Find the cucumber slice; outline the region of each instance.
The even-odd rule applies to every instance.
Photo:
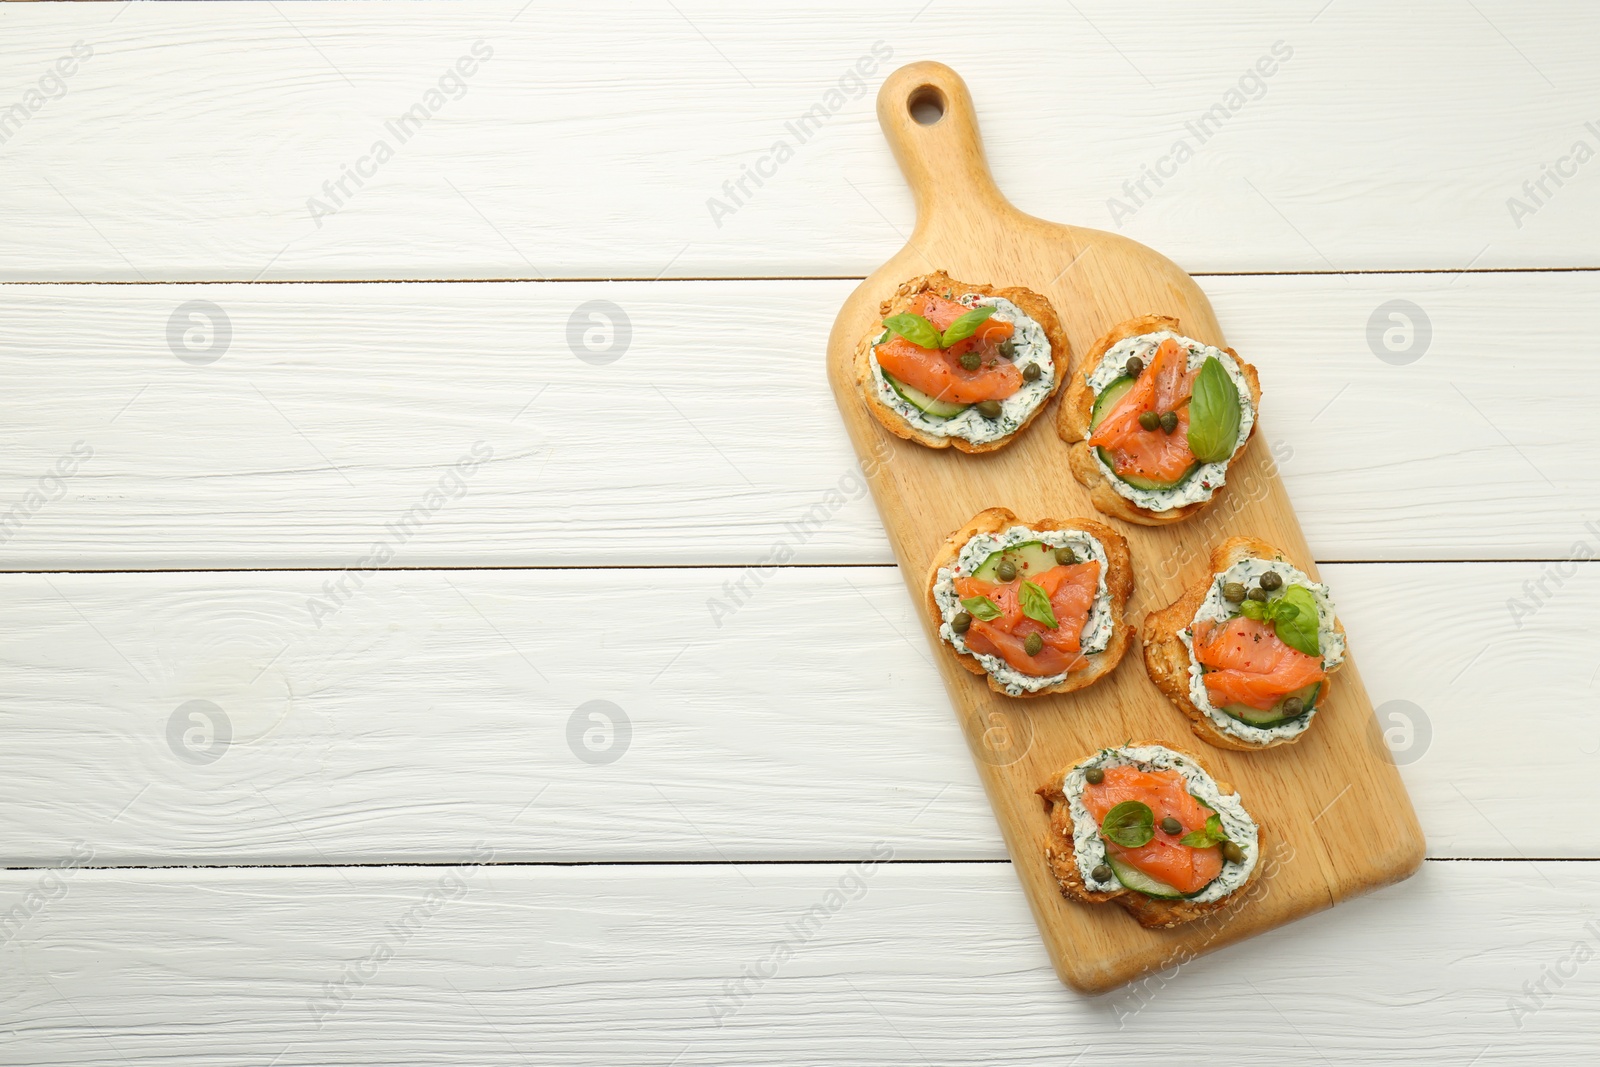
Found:
[[[1116,878],[1124,887],[1157,899],[1189,899],[1200,895],[1211,883],[1190,894],[1182,893],[1172,886],[1148,875],[1127,863],[1108,854],[1106,859]]]
[[[973,573],[973,578],[997,584],[1000,580],[995,570],[1001,561],[1009,559],[1017,568],[1019,576],[1025,578],[1038,574],[1057,566],[1054,556],[1054,549],[1038,541],[1030,541],[992,553]]]
[[[1111,381],[1095,399],[1091,414],[1091,430],[1096,428],[1105,415],[1114,407],[1116,403],[1135,383],[1136,379],[1130,376],[1125,375]]]
[[[1107,862],[1119,882],[1125,887],[1152,897],[1163,899],[1182,899],[1186,896],[1175,888],[1144,873],[1123,861],[1108,855]]]
[[[1110,452],[1100,447],[1097,452],[1107,468],[1128,485],[1143,490],[1161,491],[1179,487],[1189,480],[1200,467],[1198,460],[1177,478],[1171,481],[1155,480],[1116,472]],[[1095,400],[1091,415],[1091,431],[1095,428],[1117,402],[1135,384],[1136,378],[1125,375],[1114,380],[1106,386]]]
[[[1320,692],[1322,683],[1317,682],[1285,695],[1273,708],[1262,710],[1239,704],[1226,705],[1220,709],[1229,716],[1253,726],[1268,728],[1296,720],[1310,713]],[[1298,696],[1303,702],[1303,710],[1296,715],[1291,716],[1283,714],[1282,705],[1291,696]]]
[[[1198,470],[1200,465],[1198,460],[1175,479],[1168,481],[1144,478],[1136,475],[1116,473],[1111,456],[1105,448],[1097,448],[1099,456],[1108,468],[1121,480],[1132,487],[1145,490],[1162,491],[1179,487],[1188,481]]]
[[[970,405],[940,400],[897,380],[886,371],[882,371],[884,378],[899,396],[924,413],[935,418],[948,419],[966,410]]]

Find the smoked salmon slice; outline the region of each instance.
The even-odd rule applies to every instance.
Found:
[[[993,583],[970,577],[955,578],[954,587],[961,598],[987,596],[1002,613],[989,622],[975,617],[964,637],[967,647],[976,653],[999,656],[1014,669],[1032,677],[1046,677],[1088,667],[1088,660],[1081,652],[1082,633],[1099,587],[1100,562],[1093,560],[1084,563],[1056,566],[1028,578],[1048,595],[1058,626],[1054,630],[1023,614],[1020,599],[1021,577],[1007,583]],[[1026,638],[1036,632],[1045,643],[1039,653],[1030,656],[1025,649]]]
[[[896,334],[874,348],[880,366],[897,380],[937,399],[955,403],[977,403],[986,400],[1004,400],[1020,390],[1025,380],[1013,362],[998,355],[996,346],[1013,335],[1013,324],[989,317],[973,336],[946,349],[925,349]],[[918,296],[910,308],[941,332],[971,308],[926,291]],[[976,370],[968,371],[960,365],[960,356],[975,350],[983,360]]]
[[[875,353],[881,367],[896,379],[934,398],[955,403],[976,403],[986,400],[1003,400],[1020,390],[1024,380],[1019,370],[1009,361],[1003,359],[987,360],[976,370],[969,371],[959,365],[959,356],[974,349],[973,338],[960,342],[946,350],[926,349],[898,336],[892,337],[876,347]]]
[[[1213,705],[1220,707],[1237,703],[1262,711],[1270,709],[1286,695],[1327,678],[1322,659],[1290,647],[1278,638],[1272,626],[1240,615],[1220,625],[1205,619],[1195,623],[1193,645],[1196,661],[1213,669],[1202,676]]]
[[[1176,481],[1197,461],[1188,444],[1189,407],[1188,403],[1198,371],[1188,371],[1186,354],[1173,338],[1167,338],[1159,345],[1149,365],[1093,431],[1087,443],[1110,451],[1113,470],[1120,475],[1130,475],[1154,481]],[[1172,410],[1177,416],[1177,426],[1170,435],[1160,428],[1145,430],[1139,423],[1139,416],[1148,410],[1159,415]]]
[[[920,315],[942,332],[962,316],[973,309],[954,301],[947,300],[930,291],[922,293],[912,305],[912,312]],[[999,320],[992,316],[981,324],[973,336],[977,341],[996,344],[1012,336],[1015,327],[1009,322]]]
[[[1100,824],[1113,807],[1126,801],[1139,801],[1151,809],[1155,825],[1154,836],[1146,845],[1130,849],[1103,838],[1108,854],[1186,894],[1197,892],[1219,876],[1224,862],[1219,844],[1201,849],[1179,843],[1184,835],[1203,828],[1211,812],[1190,795],[1183,777],[1175,771],[1145,771],[1127,765],[1104,768],[1102,782],[1084,786],[1083,801],[1086,809]],[[1182,824],[1179,833],[1167,834],[1161,828],[1161,821],[1170,816]]]

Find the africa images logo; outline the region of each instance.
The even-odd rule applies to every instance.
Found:
[[[0,109],[0,145],[5,144],[18,134],[25,125],[50,102],[65,97],[70,89],[67,80],[77,74],[82,64],[95,55],[93,46],[81,40],[71,46],[70,53],[57,59],[52,68],[38,79],[36,88],[27,88],[17,102]]]
[[[342,165],[340,175],[324,182],[321,190],[325,198],[314,196],[307,198],[307,211],[319,230],[323,225],[323,218],[339,213],[380,169],[397,155],[397,149],[407,143],[441,112],[449,101],[462,99],[468,93],[468,82],[494,55],[493,47],[480,39],[439,76],[434,86],[430,86],[412,106],[384,124],[385,136],[375,140],[367,152],[350,165]]]
[[[1539,175],[1524,182],[1520,191],[1522,196],[1507,197],[1506,205],[1512,222],[1517,230],[1523,227],[1525,218],[1533,216],[1546,206],[1567,182],[1577,177],[1582,166],[1596,156],[1595,146],[1581,136],[1573,142],[1565,154],[1548,163],[1542,163]],[[1595,143],[1600,145],[1600,125],[1592,121],[1585,123],[1585,131],[1595,138]]]
[[[1178,174],[1179,168],[1194,158],[1200,148],[1222,131],[1223,127],[1249,104],[1264,97],[1268,90],[1267,80],[1292,58],[1294,50],[1287,42],[1280,40],[1270,45],[1269,54],[1261,55],[1212,106],[1185,125],[1185,132],[1152,164],[1143,165],[1139,174],[1123,183],[1123,192],[1126,198],[1110,197],[1106,203],[1111,220],[1120,230],[1125,219],[1134,215],[1154,197],[1157,191]]]
[[[755,191],[777,175],[779,167],[794,158],[797,148],[811,141],[827,122],[851,100],[860,98],[866,94],[868,86],[865,80],[893,57],[893,47],[879,39],[824,92],[820,99],[793,120],[784,123],[784,130],[793,137],[779,136],[752,164],[742,164],[740,174],[724,182],[721,190],[723,197],[709,197],[706,202],[711,219],[719,229],[723,226],[723,217],[734,214],[754,196]]]

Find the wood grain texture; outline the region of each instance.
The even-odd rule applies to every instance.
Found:
[[[8,1007],[0,1054],[7,1063],[119,1067],[180,1062],[298,1066],[442,1063],[583,1065],[800,1063],[824,1065],[1059,1065],[1077,1055],[1118,1066],[1191,1061],[1197,1041],[1219,1062],[1265,1067],[1294,1063],[1510,1064],[1584,1061],[1590,1050],[1596,964],[1571,964],[1577,946],[1595,947],[1588,911],[1600,887],[1597,864],[1428,864],[1419,878],[1097,999],[1075,997],[1056,984],[1006,864],[667,868],[79,871],[56,875],[62,888],[4,947],[0,986]],[[1516,1013],[1512,1000],[1558,965],[1566,975],[1535,1011]],[[0,874],[0,900],[8,907],[40,883],[39,871]]]
[[[818,330],[771,330],[771,322],[827,323],[852,287],[844,281],[656,283],[66,286],[0,285],[0,442],[11,459],[0,472],[0,514],[14,510],[80,439],[95,455],[5,538],[0,566],[30,569],[351,566],[479,440],[495,455],[406,541],[392,566],[756,564],[790,551],[798,563],[891,562],[826,385],[814,372],[824,346]],[[1584,529],[1581,501],[1600,499],[1600,423],[1586,414],[1600,404],[1600,341],[1569,328],[1573,309],[1600,302],[1600,274],[1223,277],[1202,281],[1232,344],[1262,370],[1270,415],[1258,444],[1269,445],[1319,560],[1567,558]],[[1399,367],[1377,358],[1367,342],[1372,313],[1392,299],[1412,300],[1428,317],[1432,339],[1419,360]],[[175,357],[166,332],[175,311],[191,301],[210,301],[229,317],[231,345],[216,362],[198,366]],[[573,355],[566,331],[575,312],[592,299],[612,302],[628,316],[632,340],[618,360],[597,366]],[[749,338],[761,337],[760,370],[750,367]],[[1553,375],[1566,384],[1554,397],[1544,383]]]
[[[57,864],[83,839],[103,864],[459,862],[481,838],[511,861],[676,861],[845,859],[881,838],[906,859],[997,859],[1005,852],[900,578],[891,568],[782,569],[755,584],[733,568],[643,571],[393,572],[375,577],[321,630],[309,625],[305,607],[326,573],[10,575],[0,579],[0,715],[0,859],[4,865]],[[1600,857],[1600,826],[1546,817],[1552,797],[1575,810],[1600,805],[1600,784],[1589,771],[1600,745],[1600,720],[1572,712],[1593,700],[1596,659],[1588,621],[1600,593],[1600,562],[1576,567],[1527,618],[1512,619],[1506,603],[1542,577],[1540,564],[1327,565],[1323,567],[1436,857]],[[613,764],[586,764],[568,744],[568,720],[589,700],[610,700],[628,717],[632,733]],[[188,762],[166,733],[174,713],[188,700],[210,700],[227,716],[234,742],[211,764]],[[706,603],[743,579],[748,596],[716,627]],[[1419,628],[1393,602],[1433,604],[1450,628]],[[612,605],[622,601],[635,613],[622,642]],[[1172,736],[1188,740],[1181,716],[1170,710]],[[1500,730],[1511,708],[1525,729]]]
[[[1079,693],[1008,703],[944,656],[938,662],[1053,964],[1062,980],[1081,992],[1101,993],[1163,967],[1175,952],[1203,952],[1270,929],[1348,897],[1406,877],[1422,862],[1425,844],[1397,769],[1374,744],[1378,729],[1352,654],[1330,704],[1303,740],[1285,750],[1252,753],[1206,752],[1205,767],[1215,777],[1235,784],[1247,808],[1277,843],[1266,850],[1259,894],[1214,917],[1169,931],[1143,930],[1115,909],[1064,902],[1042,858],[1051,836],[1034,792],[1074,759],[1129,739],[1187,739],[1172,723],[1174,712],[1134,665]],[[986,507],[1004,506],[1023,516],[1093,515],[1087,493],[1065,472],[1065,445],[1053,434],[1029,433],[1004,450],[978,458],[902,445],[888,462],[877,460],[889,443],[857,392],[851,362],[860,339],[878,326],[878,304],[906,278],[938,268],[958,277],[1031,288],[1053,302],[1076,354],[1116,323],[1147,314],[1175,316],[1190,336],[1221,347],[1225,342],[1204,295],[1180,269],[1153,251],[1112,234],[1044,222],[1016,211],[993,184],[983,156],[972,99],[958,75],[939,63],[903,66],[886,80],[877,100],[880,123],[918,203],[918,222],[904,249],[863,282],[840,311],[830,338],[827,371],[852,441],[864,462],[885,526],[912,596],[920,595],[933,554],[944,538]],[[1131,611],[1169,604],[1202,569],[1213,543],[1237,533],[1269,540],[1315,578],[1315,569],[1270,453],[1268,432],[1230,464],[1228,488],[1204,512],[1184,523],[1158,528],[1119,523],[1133,550],[1136,589]],[[910,102],[931,92],[940,98],[944,116],[931,126],[914,119]],[[1344,833],[1329,836],[1315,824],[1337,804]],[[938,641],[932,618],[924,616],[925,633]]]
[[[837,1],[758,12],[725,0],[637,6],[627,0],[339,5],[286,1],[275,4],[18,5],[8,8],[0,56],[1,106],[15,103],[80,39],[95,53],[3,146],[8,188],[0,204],[0,277],[146,280],[864,275],[900,244],[910,200],[879,144],[869,95],[890,67],[924,57],[958,64],[989,111],[988,142],[1001,183],[1029,213],[1112,229],[1112,197],[1134,207],[1122,232],[1164,249],[1189,271],[1600,266],[1593,238],[1600,188],[1586,167],[1518,227],[1506,203],[1588,133],[1600,80],[1589,51],[1600,22],[1587,5],[1531,12],[1509,0],[1325,8],[1324,0],[1217,10],[1169,0],[1140,4],[1026,2],[1007,9],[1002,32],[973,34],[969,9],[915,0],[868,4]],[[385,126],[420,101],[479,39],[495,53],[403,144]],[[307,202],[341,179],[349,196],[334,215],[314,220]],[[1293,54],[1265,79],[1255,69],[1280,40]],[[1238,103],[1202,140],[1189,126]],[[374,169],[371,146],[383,137],[396,155]],[[880,40],[892,60],[855,71]],[[804,141],[787,127],[821,104]],[[1173,163],[1181,139],[1194,157]],[[713,218],[712,197],[734,212]],[[793,154],[776,164],[780,139]]]

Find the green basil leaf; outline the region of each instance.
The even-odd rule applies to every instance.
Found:
[[[943,347],[939,331],[924,317],[910,313],[901,313],[883,320],[883,325],[893,332],[920,347],[937,350]]]
[[[1268,608],[1266,604],[1255,600],[1247,599],[1240,604],[1240,612],[1247,618],[1258,621],[1265,621],[1268,613]]]
[[[1202,829],[1194,831],[1181,838],[1179,843],[1186,846],[1198,848],[1207,848],[1229,840],[1227,835],[1221,823],[1220,816],[1215,813],[1207,817],[1205,825]]]
[[[1294,649],[1311,656],[1320,656],[1319,619],[1315,600],[1310,590],[1302,586],[1294,585],[1288,587],[1276,603],[1281,605],[1275,617],[1275,631],[1279,639]],[[1294,608],[1294,614],[1286,618],[1283,613],[1283,608]]]
[[[1107,814],[1101,825],[1102,835],[1118,845],[1129,848],[1137,848],[1149,843],[1154,835],[1154,820],[1152,810],[1140,801],[1125,801],[1112,808]]]
[[[1030,581],[1024,580],[1020,588],[1020,605],[1025,616],[1052,629],[1058,628],[1059,624],[1054,613],[1049,597],[1041,587]]]
[[[1237,387],[1219,360],[1212,355],[1205,360],[1194,383],[1189,410],[1188,444],[1191,451],[1201,463],[1221,462],[1231,457],[1237,445],[1241,419],[1240,395]]]
[[[980,325],[988,319],[997,309],[993,306],[980,306],[959,316],[943,333],[941,347],[948,348],[956,343],[972,336]]]
[[[1002,615],[1000,608],[987,597],[982,595],[962,599],[961,603],[964,609],[975,618],[984,621],[992,621]]]

